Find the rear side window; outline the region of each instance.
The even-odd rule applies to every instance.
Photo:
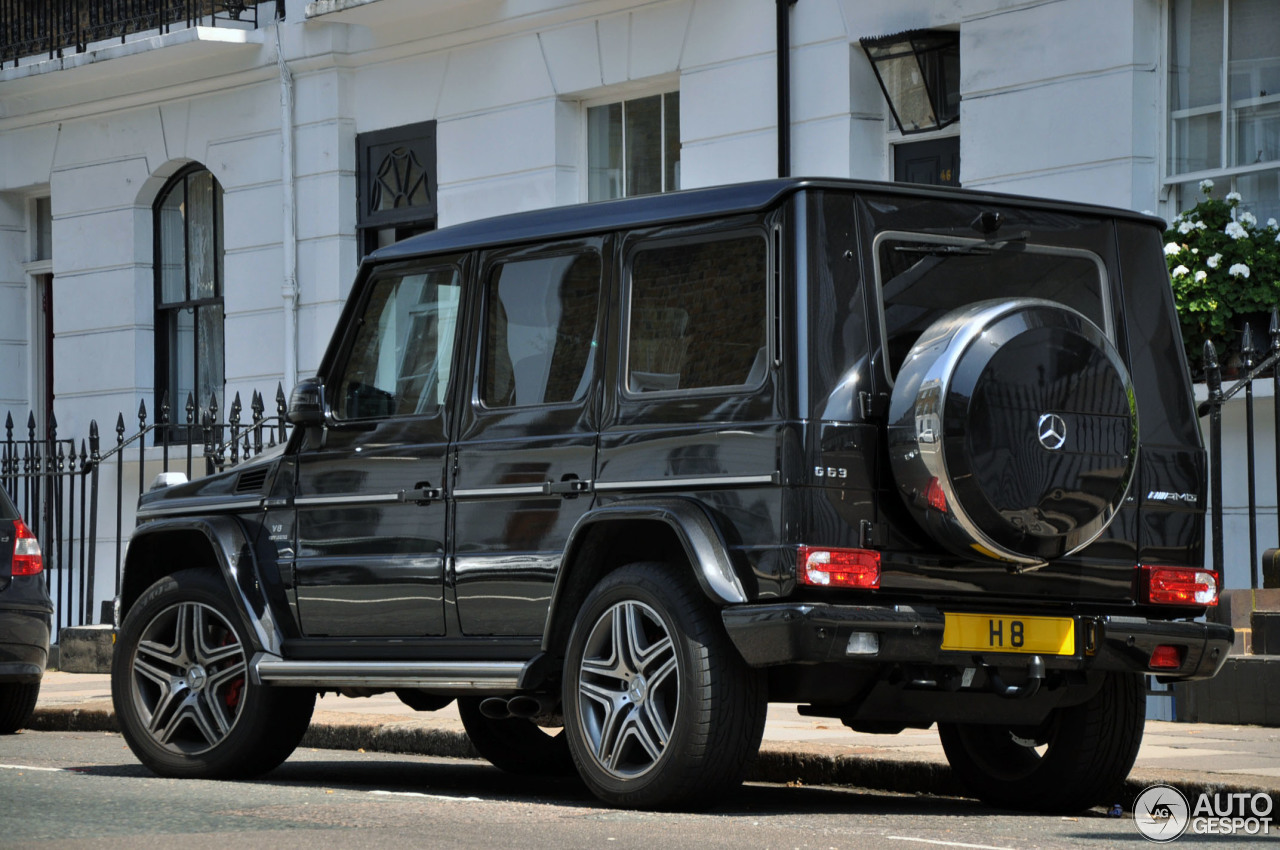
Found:
[[[642,248],[633,254],[630,264],[626,376],[627,392],[638,393],[759,385],[767,373],[767,242],[761,234],[737,234],[727,237]]]
[[[0,520],[12,520],[18,517],[17,512],[4,490],[0,488]]]
[[[589,252],[508,261],[493,268],[486,283],[485,345],[481,384],[481,402],[490,408],[576,402],[585,396],[592,372],[602,264],[598,254]]]

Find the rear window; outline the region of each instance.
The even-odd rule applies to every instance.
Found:
[[[874,244],[875,273],[883,305],[882,319],[891,376],[895,374],[913,344],[930,325],[950,310],[988,299],[1040,298],[1059,302],[1086,316],[1115,341],[1105,267],[1099,255],[1082,249],[1028,244],[1023,240],[995,241],[887,230],[877,235]]]

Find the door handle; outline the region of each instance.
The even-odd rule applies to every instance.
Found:
[[[561,495],[570,496],[591,492],[591,480],[585,480],[572,476],[557,482],[553,481],[544,481],[543,486],[543,493],[547,495]]]
[[[424,483],[413,489],[400,491],[397,497],[399,501],[409,503],[425,504],[442,499],[442,492],[440,488],[433,488]]]

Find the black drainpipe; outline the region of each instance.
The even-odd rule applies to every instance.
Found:
[[[776,34],[777,38],[777,99],[778,121],[778,177],[790,177],[790,141],[790,39],[789,16],[790,8],[798,0],[776,0],[777,8]]]

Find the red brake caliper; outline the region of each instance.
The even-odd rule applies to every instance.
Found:
[[[244,676],[241,676],[229,682],[223,699],[227,707],[233,709],[237,706],[240,700],[245,682]],[[224,646],[229,645],[232,641],[232,635],[229,633],[224,636],[221,645]]]

